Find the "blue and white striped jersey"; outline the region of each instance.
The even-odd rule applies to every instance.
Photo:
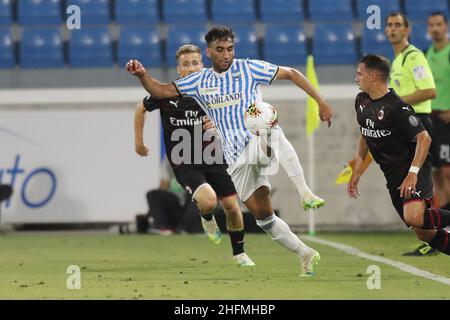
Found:
[[[229,165],[233,164],[239,156],[244,150],[251,137],[251,133],[244,127],[244,114],[247,108],[256,101],[261,101],[262,97],[259,86],[260,84],[269,85],[276,76],[279,67],[264,61],[244,59],[235,59],[230,68],[226,71],[220,74],[211,69],[204,68],[202,71],[195,73],[174,82],[175,85],[180,94],[190,96],[195,99],[207,114],[214,122],[221,136],[223,150],[226,160]]]

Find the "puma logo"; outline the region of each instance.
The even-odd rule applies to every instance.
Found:
[[[178,108],[178,105],[179,101],[178,100],[174,101],[169,100],[171,101],[168,102],[176,107],[174,108]]]

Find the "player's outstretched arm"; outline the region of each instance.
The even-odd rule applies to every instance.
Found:
[[[357,151],[354,160],[353,173],[347,187],[347,192],[349,196],[355,199],[359,196],[358,185],[361,176],[364,163],[364,159],[365,159],[368,153],[368,147],[364,137],[360,135]]]
[[[154,98],[159,99],[179,97],[179,94],[175,87],[172,83],[162,83],[153,78],[147,71],[145,67],[137,60],[130,60],[126,65],[126,70],[131,74],[137,77],[140,81],[142,85]]]
[[[408,174],[398,189],[400,190],[400,196],[406,199],[410,199],[412,194],[416,192],[417,177],[419,169],[421,168],[427,157],[431,143],[431,138],[425,129],[416,135],[417,142],[414,159],[412,161],[410,170]]]
[[[289,80],[303,90],[309,95],[318,103],[319,109],[319,114],[321,121],[327,121],[329,127],[331,124],[331,120],[333,113],[331,106],[325,100],[322,95],[318,92],[307,78],[299,71],[295,69],[288,67],[284,67],[280,66],[277,75],[276,79]]]
[[[134,126],[135,134],[135,152],[141,156],[147,156],[149,153],[149,149],[145,146],[143,137],[143,133],[146,116],[146,111],[142,101],[136,106],[135,112]]]

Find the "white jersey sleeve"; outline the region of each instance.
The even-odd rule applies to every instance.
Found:
[[[252,60],[248,59],[247,61],[250,71],[252,77],[256,83],[260,84],[269,85],[275,78],[278,72],[279,67],[278,66],[265,61],[259,60]]]

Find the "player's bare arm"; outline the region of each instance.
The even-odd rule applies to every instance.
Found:
[[[153,97],[157,99],[172,98],[178,97],[179,95],[178,91],[172,83],[162,83],[153,78],[147,71],[143,64],[137,60],[130,60],[126,65],[127,71],[138,78],[142,85]]]
[[[436,99],[436,91],[433,87],[429,89],[421,89],[416,91],[409,95],[405,96],[402,97],[402,100],[408,104],[413,105],[432,99]]]
[[[357,149],[354,161],[353,173],[347,187],[347,192],[349,196],[355,199],[359,196],[358,185],[362,172],[364,161],[366,159],[368,152],[368,147],[366,143],[365,138],[361,135],[359,140]]]
[[[441,118],[444,122],[449,124],[450,122],[450,110],[445,110],[447,111],[441,111],[439,114],[439,118]]]
[[[143,134],[144,126],[146,118],[146,111],[142,101],[136,106],[135,112],[134,126],[135,134],[135,152],[141,156],[148,156],[149,152],[149,149],[145,146],[143,138]]]
[[[277,74],[276,79],[285,80],[289,80],[303,90],[309,95],[318,103],[319,109],[319,114],[321,121],[327,121],[329,127],[331,124],[331,120],[333,113],[331,106],[325,100],[321,94],[316,90],[308,79],[299,71],[293,68],[280,66]]]
[[[427,131],[423,131],[416,135],[417,143],[414,158],[411,164],[411,168],[421,168],[427,157],[431,143],[431,138]],[[410,199],[412,194],[416,192],[417,177],[417,173],[410,171],[398,189],[400,190],[400,196],[406,199]]]

